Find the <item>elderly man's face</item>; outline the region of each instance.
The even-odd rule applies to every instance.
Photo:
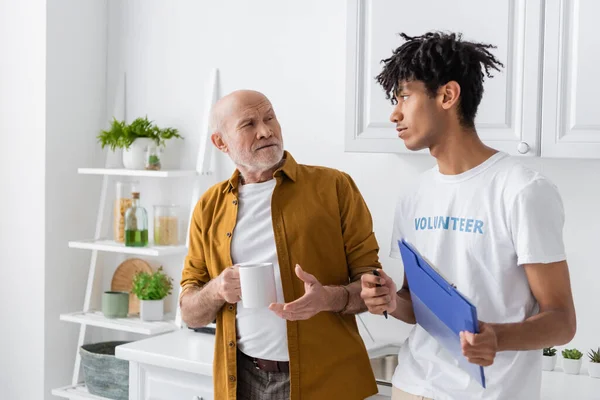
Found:
[[[239,166],[243,166],[248,169],[260,171],[270,169],[282,160],[283,154],[283,142],[281,134],[281,128],[271,104],[266,97],[258,93],[246,95],[232,103],[222,120],[222,138],[227,147],[227,151],[234,163]]]

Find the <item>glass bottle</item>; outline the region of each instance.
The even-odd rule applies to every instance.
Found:
[[[127,182],[117,181],[115,188],[115,200],[113,210],[113,237],[116,242],[124,243],[125,239],[125,215],[126,211],[132,204],[131,193],[135,191],[138,183],[137,181]]]
[[[142,247],[147,246],[148,242],[148,219],[146,210],[140,206],[140,192],[132,192],[132,206],[125,212],[125,246]]]
[[[146,151],[145,164],[145,170],[161,170],[161,160],[160,162],[161,153],[160,148],[154,144],[149,144]]]

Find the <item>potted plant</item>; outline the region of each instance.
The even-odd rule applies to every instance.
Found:
[[[543,348],[542,369],[545,371],[553,371],[556,365],[557,356],[556,354],[557,350],[553,347]]]
[[[113,119],[110,129],[102,131],[97,137],[103,148],[107,146],[113,151],[120,147],[123,151],[122,157],[124,167],[128,169],[144,169],[147,164],[146,155],[147,151],[150,146],[156,146],[164,148],[167,140],[174,138],[184,139],[179,134],[177,129],[171,128],[167,128],[161,129],[146,117],[135,119],[130,125],[123,121]],[[154,152],[150,155],[153,157],[152,163],[153,169],[160,164],[155,158],[159,152]]]
[[[563,361],[563,368],[566,373],[571,374],[579,374],[582,361],[581,359],[583,355],[578,349],[566,349],[562,351]]]
[[[594,378],[600,378],[600,347],[596,350],[591,349],[588,353],[589,360],[588,371],[589,375]]]
[[[132,286],[132,291],[140,301],[140,316],[143,321],[158,321],[163,320],[164,314],[164,298],[171,293],[172,287],[172,279],[163,273],[162,265],[155,273],[139,272],[134,276]]]

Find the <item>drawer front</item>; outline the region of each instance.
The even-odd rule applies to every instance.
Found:
[[[140,365],[139,369],[138,384],[138,395],[135,400],[213,400],[213,386],[212,377],[173,370],[169,369],[146,365]]]

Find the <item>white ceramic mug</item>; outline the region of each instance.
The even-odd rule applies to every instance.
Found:
[[[277,302],[276,288],[275,283],[273,263],[243,263],[237,264],[239,271],[242,301],[244,308],[258,308],[267,307],[272,303]]]

